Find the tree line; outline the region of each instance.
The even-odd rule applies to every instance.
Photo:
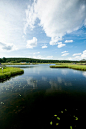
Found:
[[[0,58],[0,62],[3,63],[9,63],[7,62],[14,63],[19,63],[23,62],[30,63],[86,63],[86,60],[84,59],[80,61],[76,61],[64,60],[45,60],[41,59],[27,58],[8,58],[2,57],[4,58]]]

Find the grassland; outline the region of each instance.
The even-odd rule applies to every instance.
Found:
[[[3,80],[5,80],[11,77],[12,76],[18,75],[24,73],[24,70],[23,70],[19,68],[7,67],[2,70],[0,67],[0,81]]]
[[[30,63],[2,63],[2,65],[30,65]]]
[[[75,64],[69,63],[70,64],[66,63],[59,63],[53,66],[50,66],[50,68],[69,68],[79,70],[86,71],[86,65]]]
[[[2,65],[29,65],[34,64],[32,65],[39,64],[56,64],[54,63],[2,63]]]

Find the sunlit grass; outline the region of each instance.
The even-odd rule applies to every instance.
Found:
[[[6,67],[7,68],[3,68],[3,71],[1,67],[0,69],[0,80],[7,79],[5,78],[10,78],[12,76],[24,73],[24,70],[20,69],[20,68]]]
[[[73,69],[86,71],[86,65],[81,65],[75,64],[71,64],[65,63],[67,64],[62,63],[61,64],[57,64],[53,66],[50,66],[50,68],[72,68]]]
[[[2,63],[2,65],[30,65],[30,63]]]

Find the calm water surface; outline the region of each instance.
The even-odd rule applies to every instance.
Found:
[[[13,77],[9,80],[6,81],[2,83],[0,83],[0,94],[5,91],[5,92],[9,90],[9,92],[13,91],[13,89],[17,90],[30,89],[44,89],[48,90],[46,91],[55,89],[58,90],[77,90],[77,91],[79,90],[83,92],[86,92],[86,73],[85,71],[81,71],[65,68],[50,68],[49,65],[43,64],[44,65],[40,64],[42,65],[29,65],[31,66],[23,65],[24,66],[14,65],[15,66],[11,65],[10,67],[19,67],[23,69],[24,70],[24,74],[19,76]],[[24,68],[25,67],[27,68]]]
[[[85,95],[86,94],[86,72],[85,71],[78,71],[78,70],[68,69],[68,68],[50,68],[48,64],[41,64],[41,65],[28,65],[28,66],[26,65],[26,66],[24,65],[23,66],[22,65],[20,66],[19,65],[17,66],[16,64],[15,66],[12,67],[19,67],[22,68],[24,70],[24,74],[23,75],[17,76],[16,77],[13,77],[10,79],[2,83],[0,83],[0,120],[1,120],[1,123],[0,125],[2,129],[6,129],[7,127],[11,127],[11,128],[19,128],[20,123],[19,125],[18,124],[17,125],[15,124],[14,123],[11,126],[9,126],[9,124],[11,120],[10,120],[12,118],[13,115],[12,115],[14,111],[14,114],[18,114],[18,112],[16,110],[18,109],[16,108],[17,105],[19,107],[18,103],[19,104],[19,101],[21,100],[21,97],[25,104],[23,106],[19,106],[25,108],[25,105],[28,102],[28,103],[32,103],[32,98],[34,99],[34,103],[36,103],[39,104],[40,100],[39,99],[41,98],[41,95],[44,96],[45,94],[48,95],[49,94],[50,97],[53,98],[53,97],[50,96],[51,95],[53,94],[56,95],[56,94],[54,94],[54,92],[58,94],[58,93],[62,93],[62,97],[64,98],[65,96],[67,97],[66,95],[64,96],[64,94],[63,93],[72,93],[71,95],[73,96],[73,93],[75,93],[74,95],[74,98],[76,96],[77,99],[77,96],[78,96],[79,98],[78,98],[78,101],[79,99],[81,100],[80,102],[82,102],[83,105],[83,103],[82,100],[80,99],[80,94],[82,96],[84,94]],[[58,98],[58,96],[54,96],[55,98],[54,98],[54,101],[51,99],[52,100],[52,104],[50,108],[51,109],[52,106],[52,111],[50,117],[55,113],[56,110],[53,110],[53,107],[55,109],[53,105],[55,103],[55,101],[57,101]],[[49,100],[46,99],[46,103],[42,97],[43,102],[43,104],[47,104],[48,102],[50,102],[50,99]],[[30,99],[26,101],[28,95],[30,94],[31,95],[31,102]],[[68,108],[66,107],[66,104],[68,104],[69,100],[66,102],[66,104],[64,104],[65,105],[65,108]],[[46,111],[48,107],[48,106],[46,108],[45,107],[43,107],[45,109],[45,112],[48,112],[48,111]],[[41,125],[39,125],[40,126],[40,128],[43,128],[43,127],[45,128],[46,125],[45,125],[42,127]],[[40,94],[39,97],[37,98],[37,96],[39,92]],[[37,94],[35,95],[36,97],[34,97],[34,98],[32,97],[34,94]],[[61,101],[63,101],[64,102],[64,100],[62,98],[59,98],[59,99],[62,99]],[[6,118],[8,118],[8,116],[9,116],[9,119],[10,121],[7,120]],[[7,123],[6,126],[4,124],[5,121]],[[34,98],[37,98],[36,102],[35,102],[35,99]],[[78,95],[76,95],[76,93],[80,93]],[[54,105],[58,107],[57,104]],[[57,97],[57,99],[55,100],[55,98]],[[13,126],[14,124],[16,127]],[[50,106],[50,103],[49,103],[49,106]],[[71,107],[72,105],[68,107]],[[42,110],[42,108],[39,109]],[[11,115],[8,115],[8,114],[11,114]],[[74,103],[72,102],[72,104]],[[60,108],[62,107],[60,106]],[[36,110],[38,110],[38,108]],[[68,128],[70,127],[68,126]],[[39,103],[38,100],[39,100]],[[12,106],[13,105],[13,107]],[[32,107],[33,108],[33,106]],[[35,112],[36,113],[36,111]],[[30,117],[31,118],[31,116]],[[41,121],[40,122],[41,123]],[[49,123],[49,121],[48,122]]]

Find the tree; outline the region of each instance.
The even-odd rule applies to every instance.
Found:
[[[3,64],[4,63],[6,62],[6,58],[4,56],[2,60],[3,60]]]

